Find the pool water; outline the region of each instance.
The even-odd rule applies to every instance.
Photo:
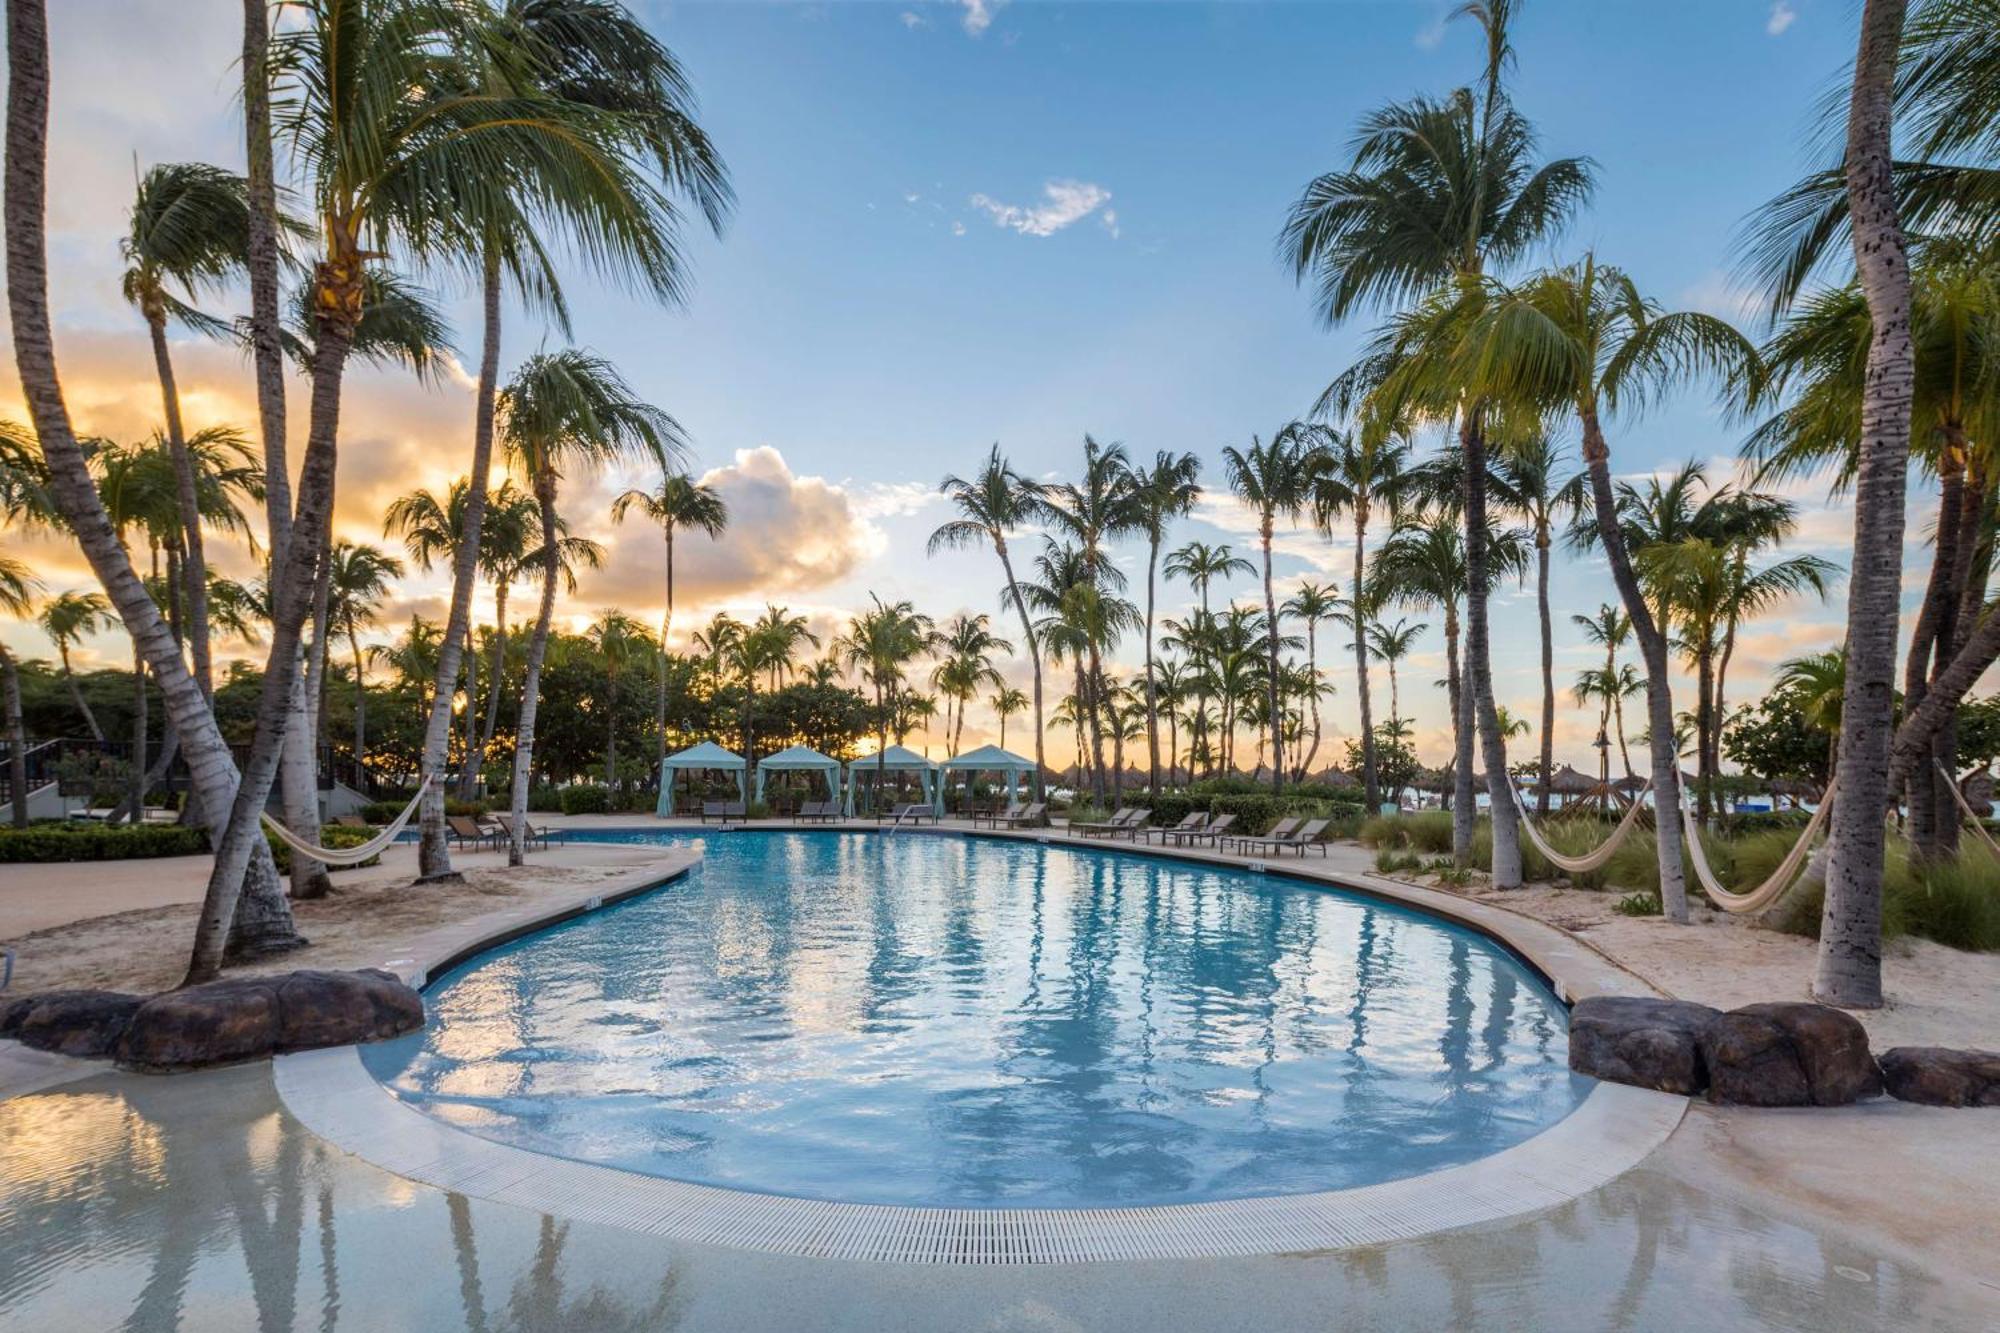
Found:
[[[1592,1085],[1568,1072],[1566,1011],[1535,975],[1481,934],[1369,899],[1269,876],[1122,853],[923,834],[737,832],[704,838],[705,862],[681,882],[482,955],[432,986],[424,1030],[362,1050],[366,1065],[398,1096],[477,1135],[536,1150],[672,1178],[801,1197],[906,1205],[1080,1207],[1163,1204],[1340,1189],[1428,1172],[1506,1149],[1568,1115]],[[692,838],[643,832],[598,838],[684,844]]]

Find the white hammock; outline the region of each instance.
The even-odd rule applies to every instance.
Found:
[[[1798,876],[1810,853],[1811,846],[1833,808],[1838,779],[1837,774],[1829,780],[1820,803],[1792,849],[1764,882],[1747,891],[1737,894],[1724,888],[1709,866],[1693,814],[1682,790],[1681,811],[1686,859],[1692,866],[1704,892],[1717,907],[1733,914],[1747,914],[1762,911],[1780,899]]]
[[[1580,857],[1567,856],[1553,849],[1534,826],[1519,792],[1510,778],[1508,785],[1518,812],[1518,821],[1536,850],[1545,858],[1570,875],[1581,875],[1597,870],[1609,862],[1633,827],[1641,811],[1645,792],[1651,789],[1651,782],[1635,797],[1624,816],[1604,843],[1590,853]]]
[[[397,817],[379,834],[356,847],[335,849],[318,846],[303,840],[266,812],[262,816],[265,825],[284,843],[296,853],[330,865],[345,866],[358,865],[377,855],[395,841],[411,820],[432,780],[426,776],[415,795]]]
[[[1966,823],[1970,825],[1995,857],[2000,859],[2000,845],[1988,830],[1984,820],[1975,813],[1967,802],[1957,781],[1941,763],[1934,759],[1934,765],[1949,787]]]

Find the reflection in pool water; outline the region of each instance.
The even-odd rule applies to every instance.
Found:
[[[1128,855],[952,837],[826,833],[732,833],[707,839],[705,864],[677,885],[487,954],[433,986],[425,1031],[362,1050],[365,1062],[399,1095],[480,1135],[539,1150],[675,1178],[790,1195],[897,1204],[1078,1207],[1172,1203],[1351,1187],[1462,1163],[1519,1142],[1569,1113],[1590,1086],[1567,1072],[1565,1011],[1524,966],[1480,935],[1416,913],[1275,878]]]

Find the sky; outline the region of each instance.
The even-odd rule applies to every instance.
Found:
[[[688,431],[695,470],[724,493],[735,519],[722,541],[679,543],[675,644],[719,609],[748,617],[769,601],[806,613],[829,639],[872,591],[934,615],[986,612],[1009,631],[991,552],[925,555],[925,537],[950,514],[935,489],[946,472],[970,472],[996,441],[1021,472],[1056,479],[1074,471],[1085,432],[1149,461],[1158,450],[1195,452],[1212,491],[1169,541],[1228,542],[1255,558],[1254,523],[1223,486],[1219,452],[1302,416],[1368,337],[1368,316],[1326,330],[1273,249],[1288,206],[1315,174],[1343,166],[1358,118],[1387,100],[1446,92],[1479,74],[1481,42],[1444,0],[1061,4],[1022,0],[634,4],[687,67],[738,196],[723,236],[688,233],[691,298],[672,310],[576,271],[574,341],[607,357]],[[1669,309],[1705,309],[1760,332],[1756,303],[1730,281],[1741,220],[1806,169],[1813,108],[1852,55],[1857,10],[1848,0],[1529,0],[1518,25],[1512,91],[1551,155],[1589,155],[1599,170],[1594,204],[1536,262],[1566,262],[1591,249]],[[58,353],[72,411],[82,430],[135,441],[159,428],[160,404],[142,324],[118,298],[119,245],[137,171],[161,161],[204,160],[241,169],[236,5],[97,0],[54,8],[50,231]],[[457,365],[433,387],[389,371],[350,372],[343,417],[338,534],[383,544],[379,517],[395,495],[460,475],[471,444],[472,379]],[[635,469],[567,482],[564,506],[575,528],[608,544],[611,559],[559,607],[571,629],[613,604],[655,621],[665,598],[658,531],[608,521],[610,498],[650,479]],[[1746,427],[1697,390],[1610,429],[1615,470],[1636,477],[1699,457],[1727,481]],[[1566,621],[1616,596],[1602,562],[1560,552],[1554,577],[1559,757],[1594,770],[1595,717],[1568,699],[1567,682],[1599,658]],[[1833,645],[1844,613],[1844,579],[1826,603],[1796,602],[1746,630],[1732,665],[1731,699],[1755,698],[1783,658]],[[248,366],[238,352],[183,334],[173,346],[190,427],[256,421]],[[1517,716],[1540,716],[1533,586],[1494,594],[1496,693]],[[1427,761],[1446,755],[1442,626],[1434,623],[1402,671],[1401,695]],[[1282,533],[1274,571],[1280,589],[1350,577],[1352,540]],[[1786,488],[1803,506],[1793,550],[1849,562],[1851,512],[1808,480]],[[379,641],[444,608],[445,578],[412,573],[384,609]],[[1330,736],[1352,735],[1357,714],[1353,663],[1326,628],[1319,654],[1337,692],[1324,709]],[[9,532],[0,541],[29,554],[50,592],[93,585],[74,551]],[[509,306],[502,372],[563,339],[539,317]],[[437,274],[467,367],[478,353],[477,307],[457,280]],[[86,643],[80,663],[126,661],[130,647],[115,631]],[[0,639],[28,656],[53,656],[32,626],[0,623]],[[1195,602],[1186,585],[1162,583],[1159,614],[1175,617]],[[1925,564],[1913,522],[1905,599],[1913,603]],[[967,745],[993,738],[995,720],[982,704],[966,723]],[[1129,543],[1117,554],[1142,589],[1145,547]],[[25,418],[11,373],[0,387],[0,414]],[[246,576],[249,557],[225,551],[216,563]],[[292,422],[303,428],[305,387],[294,382]],[[1387,673],[1376,669],[1376,714],[1386,713]],[[1051,732],[1051,759],[1066,762],[1067,737]],[[238,310],[248,298],[227,292],[210,306]]]

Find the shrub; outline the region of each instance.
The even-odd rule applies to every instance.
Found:
[[[527,808],[530,812],[545,813],[562,813],[562,789],[554,786],[532,786],[529,792]]]
[[[205,829],[159,824],[128,826],[55,822],[32,825],[28,830],[0,829],[0,862],[32,862],[37,863],[121,860],[198,854],[210,850]]]
[[[1447,811],[1425,811],[1416,813],[1366,817],[1359,826],[1358,836],[1363,845],[1380,846],[1436,854],[1449,854],[1452,850],[1452,814]]]
[[[770,818],[772,813],[770,805],[767,801],[751,801],[746,804],[745,811],[745,818],[751,820],[758,820]]]
[[[356,847],[368,841],[373,835],[370,830],[334,825],[323,825],[320,831],[320,845],[332,849]],[[267,828],[264,832],[280,874],[290,874],[292,866],[292,849]],[[380,865],[379,854],[353,866],[329,865],[328,870],[334,873],[347,869]]]
[[[1795,834],[1804,828],[1811,816],[1801,811],[1785,810],[1786,811],[1753,812],[1725,815],[1722,821],[1733,838],[1779,831],[1790,831]]]
[[[1909,932],[1955,948],[1978,951],[2000,950],[2000,867],[1983,847],[1965,847],[1955,862],[1928,867],[1919,874],[1910,872],[1893,896],[1897,903],[1899,924]]]
[[[1614,905],[1614,910],[1621,915],[1636,917],[1643,916],[1656,916],[1662,914],[1662,904],[1659,897],[1652,893],[1632,893],[1620,898]]]
[[[561,813],[568,815],[609,813],[611,806],[611,792],[609,788],[600,784],[586,784],[563,787],[559,792],[559,806]]]

